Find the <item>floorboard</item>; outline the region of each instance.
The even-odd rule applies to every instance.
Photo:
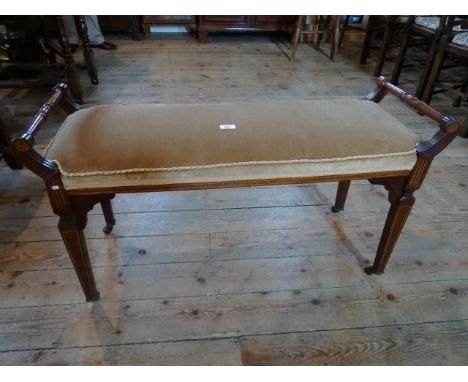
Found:
[[[345,210],[338,215],[330,212],[337,186],[332,183],[285,186],[119,195],[113,200],[117,223],[111,235],[103,235],[104,220],[99,207],[90,212],[86,235],[101,299],[98,303],[86,303],[63,244],[41,180],[26,170],[14,171],[0,164],[0,365],[467,365],[468,356],[468,257],[467,215],[468,207],[468,141],[457,137],[450,147],[437,157],[421,190],[416,193],[416,204],[384,275],[367,277],[361,269],[373,259],[389,204],[383,188],[360,181],[352,182]],[[359,65],[359,41],[345,41],[335,63],[305,44],[299,45],[295,63],[287,60],[287,42],[264,35],[214,35],[203,45],[189,36],[158,38],[135,41],[116,35],[117,51],[95,51],[99,72],[100,85],[91,85],[85,72],[81,72],[85,106],[116,103],[189,103],[311,99],[331,96],[360,98],[374,87],[373,56],[366,65]],[[0,102],[13,135],[21,131],[47,96],[47,89],[0,89]],[[424,139],[435,133],[436,126],[388,95],[381,106]],[[65,117],[57,110],[37,137],[37,148],[43,150]],[[455,109],[444,95],[434,97],[432,106],[462,119],[467,107]],[[416,88],[416,74],[405,71],[400,84],[411,92]],[[384,67],[385,76],[392,72],[390,61]]]

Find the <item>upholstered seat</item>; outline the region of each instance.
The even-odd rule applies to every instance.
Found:
[[[394,171],[410,171],[416,162],[415,146],[419,139],[396,119],[374,102],[352,99],[328,99],[305,101],[253,103],[192,104],[112,105],[92,107],[75,112],[68,117],[46,150],[45,156],[59,166],[65,188],[69,190],[86,189],[107,189],[115,187],[178,184],[264,179],[330,176],[348,174],[370,174]],[[222,130],[220,125],[232,125]]]
[[[440,23],[440,17],[436,16],[417,16],[415,19],[415,24],[422,26],[429,29],[434,30],[438,28]]]
[[[452,42],[453,44],[462,46],[466,48],[468,48],[468,32],[461,32],[463,33],[459,33],[454,36]]]

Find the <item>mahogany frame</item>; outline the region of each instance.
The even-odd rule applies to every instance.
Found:
[[[390,207],[373,265],[364,268],[367,274],[379,274],[383,272],[408,216],[415,201],[413,194],[422,184],[434,157],[444,149],[456,136],[460,123],[451,117],[443,115],[421,101],[388,82],[383,77],[379,77],[376,88],[363,99],[377,103],[381,101],[387,93],[393,94],[416,111],[429,117],[439,124],[439,129],[432,138],[416,147],[417,160],[412,170],[371,174],[358,174],[301,178],[276,179],[188,184],[179,185],[175,184],[135,187],[121,187],[79,190],[66,190],[63,185],[60,172],[56,164],[40,155],[33,147],[35,134],[39,131],[54,107],[59,106],[69,115],[81,108],[69,95],[67,86],[64,82],[55,86],[52,95],[34,117],[27,131],[20,137],[11,141],[11,149],[22,163],[44,181],[53,211],[60,217],[58,227],[88,302],[99,300],[99,293],[96,286],[83,232],[87,222],[87,214],[97,204],[101,204],[106,222],[104,232],[109,235],[115,223],[111,205],[111,200],[116,193],[200,189],[267,185],[290,184],[335,181],[339,181],[336,199],[332,212],[338,212],[343,210],[351,180],[368,179],[370,183],[384,186],[387,191]]]

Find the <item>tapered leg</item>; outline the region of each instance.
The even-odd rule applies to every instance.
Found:
[[[338,189],[337,191],[335,205],[331,207],[332,212],[336,213],[342,211],[344,207],[349,188],[350,184],[350,181],[340,181],[338,185]]]
[[[101,205],[106,223],[106,225],[102,231],[106,234],[110,234],[116,221],[115,220],[110,199],[108,199],[101,201]]]
[[[85,240],[82,224],[78,224],[74,216],[62,216],[58,224],[61,235],[67,249],[70,258],[72,262],[87,300],[88,301],[95,301],[99,299],[99,292],[97,291]]]
[[[399,200],[394,200],[391,205],[386,221],[373,265],[365,268],[365,272],[368,274],[378,274],[383,273],[386,265],[403,228],[409,214],[416,199],[412,195],[410,196],[405,195]]]

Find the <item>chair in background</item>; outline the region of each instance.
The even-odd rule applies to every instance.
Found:
[[[392,48],[399,45],[399,36],[405,23],[407,18],[403,16],[397,16],[371,15],[368,19],[365,35],[360,58],[360,64],[366,64],[372,48],[373,48],[372,43],[375,35],[379,33],[383,35],[382,39],[378,46],[378,56],[376,65],[374,69],[374,75],[379,77],[382,73],[383,67],[389,52]]]
[[[453,16],[449,16],[446,28],[436,52],[433,64],[421,99],[428,104],[431,100],[433,95],[445,92],[454,97],[452,104],[455,107],[459,107],[463,103],[468,107],[468,19],[459,19]],[[468,114],[466,112],[464,123],[460,132],[460,136],[468,137]]]
[[[65,76],[73,96],[81,103],[83,102],[83,92],[79,76],[78,69],[86,69],[93,85],[98,83],[97,70],[92,50],[88,38],[86,25],[82,16],[75,16],[75,21],[83,46],[85,64],[81,65],[76,63],[66,34],[62,16],[1,16],[0,21],[6,31],[0,32],[0,42],[7,47],[6,56],[0,64],[0,88],[24,88],[53,86],[57,81]],[[51,31],[57,37],[57,41],[52,40]]]
[[[344,37],[346,32],[350,32],[352,31],[362,33],[363,29],[362,22],[364,16],[356,16],[346,15],[343,20],[343,22],[341,26],[340,27],[340,33],[339,37],[338,46],[339,48],[341,46],[344,40]],[[359,22],[356,26],[355,24],[349,22],[352,21],[351,17],[356,17],[360,18]]]
[[[418,68],[420,72],[417,88],[415,94],[416,98],[421,98],[430,72],[433,64],[436,52],[447,23],[447,16],[409,16],[405,26],[403,38],[392,74],[391,81],[394,84],[398,84],[402,68],[409,66]]]
[[[307,24],[307,28],[304,28],[306,24],[306,16],[298,16],[295,25],[291,43],[291,60],[294,60],[298,44],[302,35],[314,35],[315,39],[313,43],[313,47],[318,50],[320,49],[320,45],[325,34],[330,43],[330,59],[334,61],[337,53],[340,27],[340,16],[311,16],[310,24]]]
[[[432,66],[422,98],[424,102],[429,103],[433,95],[442,92],[447,92],[455,97],[453,104],[456,107],[460,106],[461,102],[468,102],[468,95],[467,91],[468,87],[468,19],[458,19],[453,16],[449,16],[446,28],[435,55],[434,62]],[[463,80],[461,77],[451,78],[445,82],[441,77],[441,71],[448,68],[452,69],[456,67],[464,67],[464,73]],[[451,86],[447,85],[446,82],[454,84]]]

